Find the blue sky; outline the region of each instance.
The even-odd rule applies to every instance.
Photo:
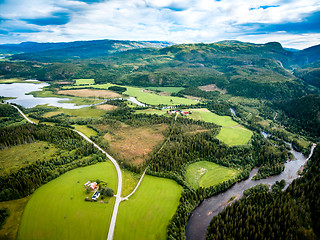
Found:
[[[203,0],[0,0],[0,44],[7,43],[16,43],[24,41],[51,42],[102,39],[139,40],[161,40],[179,43],[208,42],[214,42],[229,39],[259,43],[264,43],[272,41],[278,41],[285,47],[301,49],[314,45],[320,44],[320,0]]]

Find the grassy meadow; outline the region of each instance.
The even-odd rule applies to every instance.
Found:
[[[253,134],[251,131],[243,127],[232,127],[228,128],[226,127],[222,127],[220,131],[216,137],[221,141],[225,143],[230,146],[243,145],[247,144],[248,142],[251,138]]]
[[[75,85],[91,85],[95,83],[94,79],[74,79],[75,83]]]
[[[203,109],[191,109],[187,110],[192,112],[192,114],[188,115],[188,117],[197,120],[202,120],[202,121],[214,123],[223,127],[228,127],[237,126],[238,124],[237,122],[233,121],[231,117],[229,116],[221,116],[214,113],[205,108],[201,108]]]
[[[85,125],[73,125],[77,131],[81,132],[88,137],[93,136],[97,136],[97,132],[91,128],[90,128]]]
[[[216,137],[221,141],[225,143],[230,146],[243,145],[247,144],[253,134],[251,131],[238,124],[237,122],[233,121],[230,116],[221,116],[214,113],[205,108],[201,109],[188,109],[193,113],[187,117],[197,120],[202,120],[202,121],[214,123],[222,127],[219,133]]]
[[[187,166],[185,176],[187,183],[195,189],[199,188],[200,187],[208,187],[213,186],[232,178],[238,173],[238,171],[231,168],[229,168],[219,165],[218,164],[206,161],[199,161],[201,162],[196,162],[191,164]]]
[[[105,114],[105,111],[101,109],[97,109],[96,107],[84,107],[86,108],[74,109],[68,109],[60,108],[60,109],[56,111],[46,112],[47,113],[43,114],[43,117],[49,117],[57,115],[63,113],[70,116],[75,119],[82,118],[98,118],[104,114]]]
[[[52,157],[56,153],[58,149],[52,145],[41,141],[32,143],[19,145],[0,150],[0,177],[10,173],[12,171],[18,170],[19,168],[24,167],[28,165],[37,161],[43,161]]]
[[[151,240],[155,239],[160,240],[166,240],[166,228],[178,205],[182,187],[178,185],[175,181],[167,179],[150,176],[145,176],[137,192],[127,201],[121,203],[119,209],[114,238],[116,240],[130,239],[131,240]]]
[[[44,185],[35,191],[32,195],[24,211],[18,234],[18,239],[26,240],[31,239],[44,239],[48,240],[53,239],[106,239],[113,209],[114,201],[114,197],[110,199],[108,203],[90,202],[85,202],[84,199],[87,196],[85,192],[84,185],[88,180],[94,180],[99,179],[108,183],[108,186],[115,190],[117,186],[117,176],[116,171],[111,162],[105,162],[81,168],[78,168],[66,173]]]
[[[165,92],[172,93],[176,93],[184,89],[183,87],[147,87],[144,89],[155,91]]]

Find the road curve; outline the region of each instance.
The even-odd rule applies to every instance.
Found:
[[[111,161],[114,165],[117,171],[118,179],[118,183],[117,194],[115,195],[116,199],[112,216],[110,224],[109,229],[107,240],[112,240],[113,238],[116,221],[118,211],[120,202],[122,201],[121,195],[122,187],[122,173],[120,167],[114,158],[112,157],[100,147],[86,136],[82,133],[76,130],[72,130],[78,133],[81,136],[87,141],[92,144],[100,151],[107,156],[107,158],[111,160]]]
[[[16,108],[21,115],[30,123],[32,124],[36,124],[36,123],[30,120],[17,106],[9,104],[13,107]]]
[[[148,168],[147,166],[141,177],[135,188],[130,194],[123,198],[121,199],[124,200],[128,200],[128,198],[132,196],[136,191],[140,185],[143,179]]]
[[[77,133],[81,136],[87,141],[92,144],[100,151],[107,156],[107,157],[114,165],[117,171],[118,179],[118,183],[117,194],[115,195],[116,199],[112,216],[110,224],[109,229],[107,240],[112,240],[113,238],[116,220],[120,202],[122,201],[121,195],[122,187],[122,173],[120,167],[114,158],[112,157],[100,147],[90,139],[82,133],[76,130],[72,130]],[[12,106],[17,109],[20,114],[29,122],[33,124],[37,124],[36,123],[30,120],[17,106],[9,104]]]

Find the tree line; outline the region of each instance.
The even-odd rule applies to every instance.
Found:
[[[93,145],[88,143],[77,134],[69,129],[44,125],[26,124],[12,127],[2,128],[0,134],[0,147],[1,149],[17,145],[29,143],[36,141],[45,141],[53,144],[60,149],[55,155],[45,161],[38,161],[9,174],[4,176],[0,176],[0,201],[9,200],[25,197],[30,194],[39,187],[44,184],[64,173],[75,168],[97,163],[97,162],[106,161],[106,156],[96,150]]]
[[[308,163],[308,169],[302,178],[297,179],[284,191],[280,191],[281,188],[273,188],[273,192],[254,192],[229,206],[217,216],[213,218],[207,232],[207,239],[278,239],[319,239],[320,235],[320,224],[319,220],[320,214],[320,200],[319,196],[320,188],[320,146],[315,149],[314,154]]]

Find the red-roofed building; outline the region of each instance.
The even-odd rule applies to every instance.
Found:
[[[97,186],[97,184],[98,183],[94,182],[90,184],[90,189],[94,190]]]

